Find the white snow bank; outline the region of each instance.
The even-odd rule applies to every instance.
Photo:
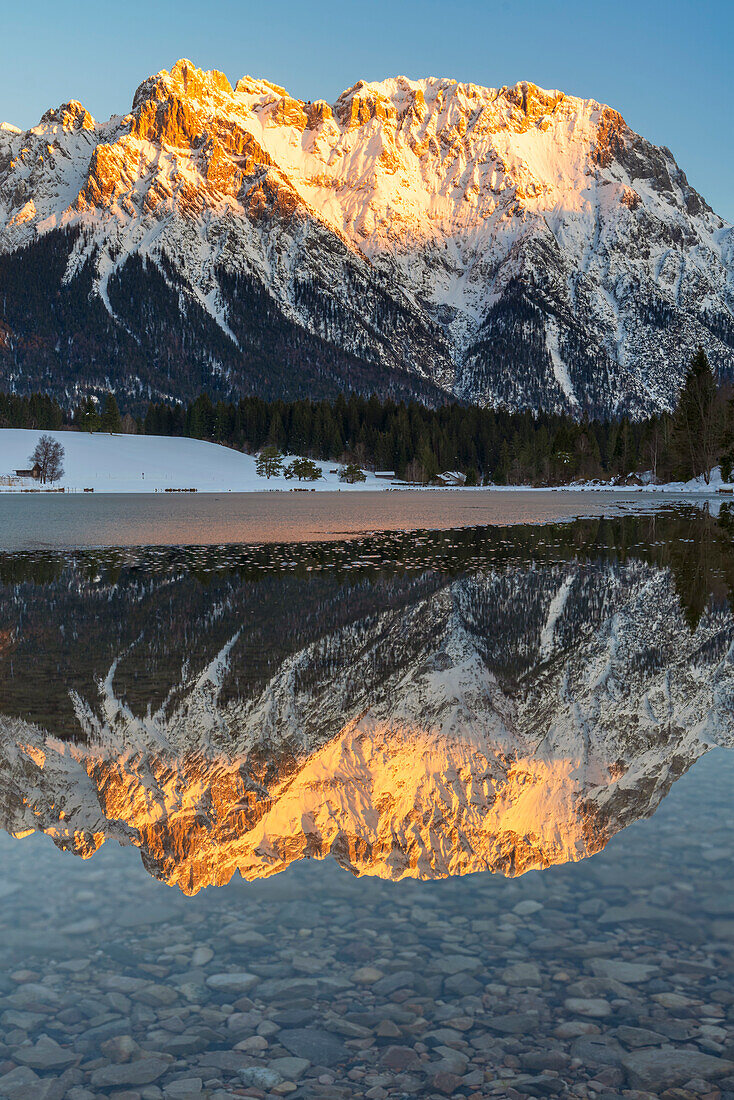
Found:
[[[194,489],[205,492],[244,492],[292,488],[339,489],[345,491],[387,488],[390,483],[368,474],[366,482],[354,485],[339,483],[336,462],[317,462],[325,476],[320,482],[300,482],[282,477],[267,479],[256,474],[254,457],[220,445],[187,438],[62,431],[43,432],[38,430],[0,428],[0,490],[38,488],[38,483],[30,478],[18,480],[13,477],[15,470],[31,467],[30,457],[40,436],[48,433],[64,447],[64,475],[54,487],[72,491],[82,491],[86,488],[105,493],[154,492],[177,489]]]
[[[302,489],[354,491],[387,490],[392,482],[368,472],[366,482],[352,485],[339,482],[337,461],[315,462],[324,475],[319,482],[301,482],[280,477],[267,479],[256,474],[254,457],[220,445],[186,438],[63,431],[43,432],[39,430],[0,428],[0,492],[39,488],[39,483],[30,478],[14,478],[15,470],[30,467],[30,457],[40,436],[48,433],[64,447],[64,476],[54,487],[79,492],[87,488],[99,493],[133,493],[191,489],[201,492],[243,492]],[[559,491],[611,491],[625,494],[671,492],[717,495],[722,484],[720,470],[715,468],[708,486],[701,479],[664,485],[622,486],[595,481],[547,487]],[[489,486],[492,491],[534,491],[527,485]],[[285,456],[286,463],[296,456]],[[450,487],[440,491],[457,491]]]
[[[672,492],[682,492],[688,494],[716,494],[722,492],[734,491],[734,484],[726,483],[722,480],[720,468],[716,466],[711,472],[708,485],[702,476],[685,482],[680,481],[655,484],[651,483],[651,474],[649,470],[638,475],[643,485],[633,485],[615,484],[597,480],[576,482],[564,487],[570,490],[602,490],[628,493],[641,492],[649,493]]]

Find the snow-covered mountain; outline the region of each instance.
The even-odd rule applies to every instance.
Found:
[[[669,570],[634,561],[504,568],[452,581],[403,605],[348,623],[283,658],[263,687],[234,693],[239,667],[252,658],[236,631],[203,668],[186,667],[160,704],[133,707],[115,685],[123,679],[127,652],[113,662],[94,701],[71,691],[79,737],[68,741],[17,717],[0,718],[0,825],[17,837],[43,830],[60,847],[89,857],[107,838],[138,846],[149,872],[189,893],[228,881],[237,870],[249,880],[277,873],[297,859],[332,857],[356,874],[429,878],[486,870],[510,874],[589,857],[627,824],[651,814],[677,778],[712,746],[734,744],[734,621],[727,605],[712,600],[694,629],[686,621]]]
[[[296,101],[277,85],[246,77],[232,88],[225,76],[181,61],[139,86],[130,112],[100,124],[76,101],[47,112],[32,130],[0,129],[0,358],[5,384],[70,390],[81,384],[113,385],[130,394],[188,394],[200,389],[257,390],[269,396],[330,393],[342,388],[418,394],[431,401],[453,396],[482,404],[602,413],[670,408],[690,355],[700,342],[723,375],[734,374],[734,233],[691,187],[668,149],[655,147],[632,131],[612,108],[524,83],[495,90],[445,79],[360,81],[332,103]]]

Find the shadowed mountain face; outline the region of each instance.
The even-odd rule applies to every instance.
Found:
[[[366,544],[319,568],[297,561],[299,550],[270,553],[270,567],[171,553],[156,562],[138,553],[121,558],[5,559],[5,597],[0,633],[1,710],[0,822],[15,837],[42,830],[60,847],[88,857],[108,838],[138,847],[149,872],[188,893],[228,881],[237,870],[249,880],[272,875],[298,859],[331,857],[356,874],[430,879],[490,869],[510,875],[591,856],[625,825],[652,814],[674,781],[712,746],[733,744],[734,624],[728,597],[733,552],[724,521],[698,516],[491,533],[453,532],[425,540],[422,559],[400,569],[394,539]],[[57,668],[58,694],[35,678],[31,654],[41,645]]]
[[[690,185],[671,152],[634,133],[612,107],[524,83],[491,89],[447,79],[359,81],[333,103],[297,101],[269,81],[244,77],[233,89],[224,75],[181,61],[142,82],[128,112],[99,123],[75,100],[49,111],[28,132],[0,125],[0,367],[19,389],[41,388],[68,395],[75,386],[113,387],[131,401],[200,391],[257,392],[266,397],[324,396],[345,390],[413,395],[435,403],[452,397],[478,404],[598,415],[641,414],[672,407],[690,357],[700,343],[724,377],[734,372],[734,232]]]

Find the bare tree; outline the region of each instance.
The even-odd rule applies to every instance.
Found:
[[[55,482],[63,476],[64,470],[63,466],[64,450],[63,446],[51,436],[43,434],[40,438],[29,460],[32,465],[39,467],[39,478],[42,483]]]
[[[422,464],[417,458],[413,458],[405,467],[405,477],[406,481],[417,484],[426,484],[426,473]]]

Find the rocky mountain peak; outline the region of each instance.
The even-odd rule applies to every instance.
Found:
[[[163,100],[172,95],[202,101],[233,95],[233,90],[225,74],[216,70],[205,71],[199,68],[187,59],[179,59],[169,72],[165,69],[149,77],[138,86],[134,95],[132,107],[134,111],[147,102]]]
[[[397,111],[390,97],[364,81],[360,81],[349,89],[342,93],[334,105],[333,112],[335,116],[346,130],[357,129],[373,119],[394,123],[397,117]]]
[[[46,111],[41,118],[39,126],[52,128],[57,126],[65,130],[88,130],[92,132],[97,124],[91,114],[85,109],[81,103],[74,99],[57,107]]]
[[[182,296],[175,310],[209,332],[207,349],[191,338],[184,369],[197,377],[227,378],[235,391],[244,385],[242,347],[252,345],[252,330],[233,334],[239,318],[250,314],[237,295],[258,286],[271,302],[275,327],[291,326],[320,345],[318,373],[338,360],[335,379],[347,377],[346,358],[361,364],[362,375],[398,378],[408,386],[483,404],[607,415],[627,411],[637,415],[672,406],[691,354],[702,343],[722,377],[734,375],[734,235],[689,183],[670,152],[634,133],[615,109],[525,81],[497,89],[445,78],[360,80],[330,103],[298,100],[270,81],[245,76],[232,88],[226,76],[183,59],[145,80],[135,92],[132,113],[99,124],[75,100],[47,113],[31,136],[0,130],[0,255],[21,257],[18,250],[61,230],[80,233],[60,276],[65,287],[88,259],[93,276],[82,297],[102,306],[113,331],[131,332],[139,322],[121,313],[150,313],[150,293],[123,292],[116,307],[109,293],[141,263],[150,277],[175,278]],[[33,369],[40,346],[18,300],[17,316],[0,317],[0,322],[21,335],[10,370],[17,379]],[[41,353],[52,376],[54,348],[71,346],[64,336]]]
[[[545,91],[529,81],[521,81],[511,87],[503,88],[500,93],[507,100],[520,106],[526,115],[536,118],[553,112],[565,98],[564,94],[559,91]]]

